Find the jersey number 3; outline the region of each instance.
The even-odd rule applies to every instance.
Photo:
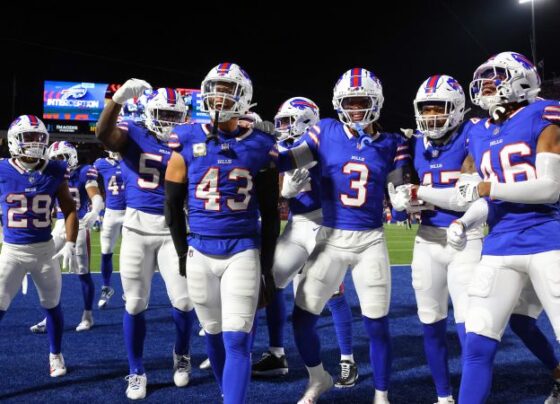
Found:
[[[350,188],[356,191],[356,196],[351,196],[344,193],[340,193],[340,200],[344,206],[355,207],[361,207],[366,202],[367,192],[367,185],[369,174],[369,169],[365,164],[352,162],[349,162],[344,165],[342,170],[344,174],[349,174],[357,173],[359,174],[358,178],[350,182]]]

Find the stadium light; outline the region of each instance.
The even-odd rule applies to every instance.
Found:
[[[536,37],[535,16],[535,0],[519,0],[519,4],[531,3],[532,26],[532,30],[531,47],[533,63],[536,67],[537,66],[537,62],[536,41]]]

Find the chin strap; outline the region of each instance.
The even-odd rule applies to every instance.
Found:
[[[504,119],[506,115],[506,109],[503,105],[497,104],[492,106],[489,109],[490,114],[494,121],[500,121]]]
[[[373,141],[373,139],[371,135],[365,132],[365,131],[360,125],[356,124],[355,124],[351,126],[353,127],[353,129],[357,131],[359,135],[358,140],[359,143],[361,147],[370,146],[372,145]]]
[[[214,120],[212,124],[212,128],[211,133],[207,135],[206,143],[208,144],[211,140],[212,141],[217,144],[218,142],[218,132],[219,116],[219,112],[217,109],[214,114]]]

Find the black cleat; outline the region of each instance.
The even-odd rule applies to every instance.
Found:
[[[270,352],[264,352],[260,360],[252,365],[252,375],[262,377],[274,377],[283,376],[288,374],[288,365],[287,360],[285,355],[278,357]]]
[[[348,360],[342,360],[340,363],[341,370],[340,375],[338,379],[335,384],[335,388],[348,388],[353,387],[356,383],[359,376],[358,369],[356,364]]]

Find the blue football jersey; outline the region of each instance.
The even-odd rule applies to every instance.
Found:
[[[91,165],[81,165],[68,173],[68,186],[71,194],[76,204],[76,208],[79,220],[85,216],[89,209],[89,197],[86,188],[86,184],[91,181],[96,181],[98,176],[97,170]],[[64,219],[64,216],[58,207],[57,212],[57,219]]]
[[[205,253],[222,255],[235,253],[251,248],[259,248],[260,232],[258,204],[254,180],[260,171],[267,169],[278,156],[276,142],[272,136],[256,130],[240,130],[236,137],[218,132],[219,142],[210,141],[206,142],[210,129],[210,125],[192,124],[184,124],[176,127],[170,138],[170,145],[183,156],[188,172],[188,216],[190,231],[189,244]]]
[[[57,192],[60,186],[67,178],[67,164],[63,161],[45,161],[40,169],[30,172],[26,172],[17,159],[1,159],[0,164],[0,200],[2,208],[4,239],[6,243],[17,244],[28,244],[49,241],[51,237],[51,213],[55,203]]]
[[[124,191],[124,185],[121,168],[119,162],[113,159],[105,158],[100,158],[95,161],[94,166],[97,170],[99,175],[102,177],[105,191],[105,204],[106,208],[114,210],[124,210],[126,207]]]
[[[503,183],[522,181],[536,178],[535,162],[538,139],[544,128],[554,123],[548,116],[559,104],[555,101],[540,100],[520,109],[502,124],[494,124],[488,119],[479,122],[470,129],[469,138],[469,152],[473,157],[478,171],[482,178]],[[552,204],[531,204],[513,203],[496,200],[489,200],[489,213],[487,221],[491,229],[484,241],[482,253],[488,255],[524,255],[560,249],[560,238],[553,235],[560,234],[560,215],[558,203]]]
[[[418,175],[421,185],[437,188],[453,188],[460,177],[462,164],[468,155],[468,130],[474,123],[470,121],[465,121],[459,127],[451,136],[447,143],[440,145],[433,144],[429,139],[424,136],[420,137],[412,137],[410,140],[410,147],[412,152],[414,167]],[[436,207],[435,210],[422,210],[421,215],[422,225],[438,227],[448,227],[452,221],[460,217],[462,213],[457,212]]]
[[[322,120],[316,125],[308,130],[302,139],[307,145],[320,165],[321,182],[320,186],[324,226],[346,230],[369,230],[381,227],[383,223],[383,204],[388,174],[394,169],[410,162],[410,156],[406,140],[399,135],[388,133],[378,133],[372,138],[361,139],[353,135],[347,126],[336,120],[328,118]],[[283,153],[283,158],[291,158],[289,153]],[[369,141],[367,145],[363,140]]]
[[[304,186],[304,188],[295,197],[288,199],[290,215],[304,214],[321,208],[320,189],[320,180],[321,178],[319,164],[314,164],[309,170],[310,182]],[[291,145],[283,141],[278,144],[279,147],[279,151],[286,150],[298,145],[299,141],[295,142]]]
[[[129,120],[118,122],[118,127],[128,132],[128,140],[125,150],[121,153],[122,159],[121,166],[125,189],[126,206],[149,214],[164,215],[164,180],[166,168],[171,154],[171,150],[166,142],[162,142],[143,125]]]

